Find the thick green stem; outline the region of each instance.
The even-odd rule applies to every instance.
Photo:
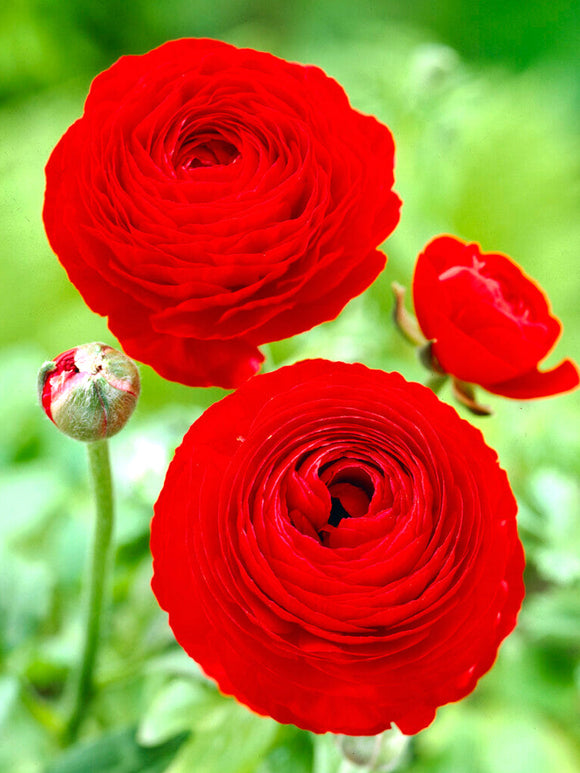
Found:
[[[77,736],[93,694],[94,682],[94,670],[100,639],[101,621],[110,560],[110,555],[114,518],[113,494],[108,445],[107,439],[87,443],[90,468],[96,505],[96,519],[93,534],[92,554],[88,579],[87,605],[83,646],[81,659],[72,684],[72,709],[63,734],[63,743],[68,744],[73,743]]]

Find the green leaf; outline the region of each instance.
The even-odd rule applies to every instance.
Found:
[[[314,759],[314,746],[313,741],[314,737],[311,733],[289,726],[284,726],[280,731],[276,744],[265,757],[257,769],[255,773],[311,773]]]
[[[194,734],[190,742],[186,744],[166,773],[243,773],[254,773],[259,763],[273,745],[278,734],[279,725],[272,720],[254,714],[246,708],[238,704],[232,698],[224,702],[221,714],[214,713],[212,723],[199,725],[194,729]]]
[[[46,768],[45,773],[163,773],[187,737],[188,733],[183,733],[162,744],[152,747],[144,747],[136,741],[136,727],[130,727],[117,731],[108,733],[93,741],[73,747]]]
[[[178,733],[190,729],[198,730],[221,723],[225,700],[213,687],[202,682],[191,680],[175,680],[166,685],[153,701],[147,710],[138,730],[138,741],[146,746],[162,743]]]

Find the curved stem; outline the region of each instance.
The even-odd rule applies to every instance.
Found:
[[[398,329],[409,342],[416,346],[423,346],[428,342],[420,328],[416,317],[405,309],[405,300],[406,288],[396,282],[392,282],[391,287],[395,301],[393,309],[393,319]]]
[[[104,594],[110,561],[110,552],[114,518],[112,482],[107,439],[87,444],[90,468],[96,505],[96,518],[93,534],[92,552],[89,572],[85,629],[84,639],[81,659],[72,684],[73,690],[72,709],[63,733],[63,742],[70,745],[76,738],[94,691],[94,669],[99,644]]]

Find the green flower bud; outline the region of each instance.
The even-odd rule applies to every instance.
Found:
[[[73,438],[88,442],[96,441],[113,436],[123,428],[134,410],[140,391],[140,381],[138,369],[134,362],[123,353],[105,344],[96,342],[76,347],[61,354],[52,361],[45,362],[39,371],[38,382],[39,399],[46,414],[61,431]]]

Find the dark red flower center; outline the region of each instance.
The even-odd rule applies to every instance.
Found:
[[[320,478],[329,491],[331,504],[330,512],[327,523],[336,528],[344,518],[359,517],[366,515],[374,492],[374,485],[369,475],[362,466],[354,466],[351,460],[340,460],[327,466],[320,471]]]
[[[375,486],[382,473],[368,460],[361,460],[351,457],[340,457],[320,465],[310,464],[308,458],[297,469],[290,472],[286,482],[286,503],[291,522],[299,531],[321,541],[324,545],[329,544],[329,534],[345,519],[358,518],[368,515],[371,503],[375,495]]]
[[[336,527],[342,518],[349,517],[359,517],[367,514],[373,491],[371,486],[370,492],[367,486],[361,485],[359,481],[350,481],[346,479],[328,485],[328,489],[331,496],[331,511],[327,522]]]
[[[178,142],[174,156],[175,166],[185,169],[195,169],[201,167],[226,166],[234,162],[239,156],[238,148],[230,142],[212,132],[197,133],[193,136],[185,134]]]

